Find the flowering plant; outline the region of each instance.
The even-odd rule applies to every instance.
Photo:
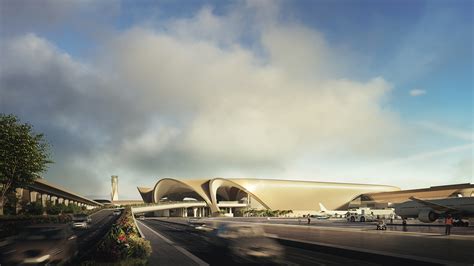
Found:
[[[96,253],[101,260],[114,262],[128,258],[135,258],[146,259],[151,253],[151,247],[149,241],[142,239],[138,233],[138,231],[134,222],[130,208],[126,208],[106,236],[99,245]]]

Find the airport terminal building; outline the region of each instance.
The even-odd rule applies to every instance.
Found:
[[[139,187],[138,189],[145,203],[196,202],[194,212],[199,216],[215,215],[217,213],[233,213],[242,208],[261,208],[275,210],[291,210],[296,214],[305,214],[312,211],[319,210],[319,203],[323,203],[327,208],[336,209],[347,209],[349,203],[358,196],[362,194],[381,192],[399,191],[399,187],[381,185],[303,181],[286,180],[221,178],[205,179],[186,179],[164,178],[158,181],[153,188],[147,188]],[[166,211],[161,214],[165,216],[183,215],[182,211],[174,214]],[[199,201],[203,205],[197,205]]]
[[[144,202],[156,205],[163,205],[163,209],[154,213],[159,216],[208,216],[220,214],[226,214],[233,215],[240,210],[247,208],[278,210],[292,210],[294,215],[301,215],[320,210],[319,203],[324,204],[327,209],[343,210],[356,207],[388,208],[392,204],[407,201],[409,197],[414,196],[421,198],[436,198],[449,197],[472,196],[474,192],[474,184],[462,184],[410,190],[401,190],[396,186],[365,184],[305,181],[244,178],[181,179],[173,178],[163,178],[158,181],[153,188],[137,187]]]

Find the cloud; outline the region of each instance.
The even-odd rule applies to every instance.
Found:
[[[398,159],[385,163],[385,164],[390,165],[395,165],[415,162],[416,161],[429,159],[429,158],[441,156],[454,153],[459,153],[459,152],[472,150],[474,147],[474,143],[466,143],[468,144],[459,145],[451,147],[441,149],[433,151],[425,152]]]
[[[414,97],[424,95],[426,94],[426,90],[418,89],[412,89],[414,90],[410,90],[409,94]]]
[[[453,137],[457,139],[469,141],[474,141],[474,133],[473,131],[465,130],[457,128],[453,128],[445,125],[439,125],[435,123],[427,121],[423,121],[416,123],[416,124],[422,127],[441,134],[448,136]]]
[[[290,52],[290,46],[284,47],[275,41],[265,41],[264,47],[271,51],[269,58],[260,58],[252,52],[237,45],[223,49],[213,42],[182,40],[178,37],[146,29],[137,28],[122,34],[113,43],[110,65],[119,66],[114,71],[123,79],[122,83],[141,91],[141,103],[160,112],[162,116],[172,115],[175,121],[187,120],[186,128],[180,136],[180,149],[193,153],[221,158],[227,157],[233,160],[271,160],[290,155],[304,147],[317,147],[330,142],[346,147],[367,149],[365,144],[376,135],[381,137],[397,127],[396,115],[380,107],[391,86],[381,78],[375,78],[366,82],[358,82],[347,80],[328,80],[318,77],[318,65],[324,62],[321,50],[311,46],[321,37],[315,32],[313,37],[310,30],[304,29],[306,33],[287,36],[291,31],[272,29],[272,33],[282,44],[284,36],[308,48],[298,58],[303,59],[305,52],[307,60],[296,65],[296,61],[283,55]],[[324,50],[330,50],[322,44]],[[341,136],[347,137],[341,142]]]
[[[88,0],[76,1],[44,0],[28,1],[30,0],[4,0],[0,2],[0,34],[7,36],[15,36],[20,33],[29,32],[58,32],[63,33],[65,27],[68,27],[69,32],[94,33],[107,24],[103,22],[111,22],[120,11],[120,2],[117,0],[95,1]]]
[[[454,169],[453,180],[454,182],[458,182],[460,181],[470,183],[474,183],[474,155],[471,154],[470,159],[469,157],[461,159],[459,162],[454,165]]]
[[[233,35],[222,30],[231,27],[239,28],[238,23],[243,14],[234,13],[228,16],[217,16],[208,8],[201,9],[193,18],[171,21],[161,29],[136,27],[118,33],[103,43],[103,53],[89,63],[81,62],[38,35],[30,34],[1,41],[0,60],[5,63],[0,70],[0,111],[18,113],[21,118],[38,126],[53,144],[55,163],[48,174],[53,181],[66,182],[63,176],[81,178],[88,175],[88,184],[72,183],[79,192],[98,195],[98,190],[90,191],[91,183],[107,183],[111,174],[119,174],[122,184],[147,185],[160,176],[216,176],[232,172],[250,176],[280,173],[287,161],[296,161],[309,154],[343,154],[360,158],[377,157],[395,148],[392,140],[403,131],[397,115],[386,106],[392,86],[380,76],[359,82],[340,77],[338,51],[330,45],[321,33],[295,23],[280,23],[270,12],[262,22],[258,12],[265,9],[245,5],[256,13],[248,19],[257,21],[252,45],[241,45],[244,30]],[[128,196],[136,194],[135,188],[122,189]],[[297,176],[299,169],[284,169]],[[185,27],[194,24],[200,27]]]

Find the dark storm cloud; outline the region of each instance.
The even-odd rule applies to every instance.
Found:
[[[44,133],[52,148],[52,155],[55,162],[47,174],[49,179],[83,191],[93,188],[94,193],[100,193],[101,184],[106,183],[95,171],[88,169],[87,165],[77,165],[77,159],[91,157],[99,152],[103,152],[105,147],[114,146],[115,141],[120,140],[120,136],[130,134],[134,128],[139,128],[138,124],[144,123],[143,119],[139,119],[135,111],[118,96],[110,91],[110,85],[97,74],[91,71],[85,65],[75,62],[66,54],[60,52],[52,44],[32,34],[2,41],[0,47],[0,62],[12,62],[1,66],[0,73],[0,112],[17,114],[22,121],[31,123],[36,131]],[[104,150],[113,151],[109,147]]]
[[[15,35],[27,32],[64,32],[65,27],[66,29],[85,33],[85,29],[92,33],[97,32],[99,28],[105,28],[108,22],[112,21],[116,17],[120,10],[120,2],[116,0],[90,1],[89,0],[75,1],[51,0],[2,0],[0,3],[0,36]]]

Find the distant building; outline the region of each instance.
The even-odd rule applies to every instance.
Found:
[[[111,185],[112,189],[111,194],[111,201],[117,201],[118,199],[118,176],[114,175],[111,178]]]

